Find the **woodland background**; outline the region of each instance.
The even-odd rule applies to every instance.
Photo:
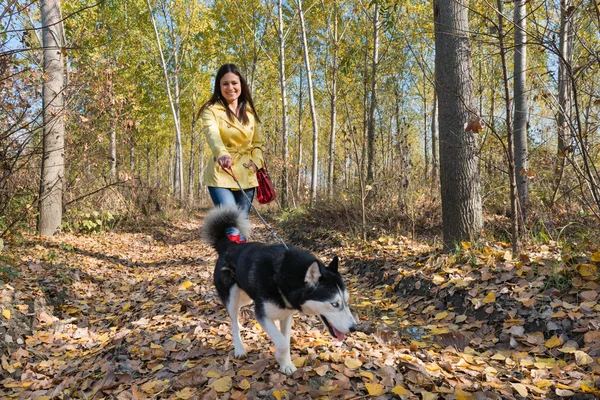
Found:
[[[95,219],[105,223],[121,218],[207,204],[207,194],[200,181],[208,151],[197,120],[197,111],[210,95],[216,70],[223,62],[236,62],[246,75],[262,119],[270,169],[279,189],[279,206],[287,211],[322,205],[344,211],[347,229],[375,233],[382,229],[411,233],[440,227],[438,116],[434,85],[434,28],[431,2],[316,1],[302,6],[308,57],[305,61],[298,4],[281,2],[281,18],[278,3],[254,0],[231,2],[70,1],[62,3],[65,72],[64,101],[65,134],[63,208],[65,212],[63,230],[96,229]],[[526,111],[527,167],[515,172],[529,181],[528,217],[521,234],[549,239],[568,224],[594,228],[600,216],[598,197],[598,45],[599,6],[593,1],[570,2],[528,2],[526,6]],[[0,235],[35,226],[38,209],[43,129],[41,90],[44,79],[39,4],[12,0],[2,4],[1,59],[2,66],[0,134],[2,149],[2,178],[0,182]],[[508,134],[513,117],[514,45],[513,2],[506,3],[499,20],[498,3],[468,2],[469,38],[472,48],[472,102],[478,114],[475,155],[481,179],[481,194],[486,215],[511,216]],[[285,77],[285,125],[282,119],[281,77]],[[506,237],[510,228],[500,226],[500,235]],[[503,77],[502,52],[505,58],[507,75]],[[312,69],[307,83],[307,65]]]

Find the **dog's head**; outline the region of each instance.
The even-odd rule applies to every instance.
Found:
[[[310,293],[306,298],[302,305],[302,312],[309,315],[318,315],[332,336],[342,341],[347,333],[355,332],[357,324],[349,308],[348,300],[349,296],[348,292],[338,271],[338,267],[339,261],[336,255],[327,268],[322,264],[316,261],[311,264],[308,269],[305,276],[305,283],[310,289]]]

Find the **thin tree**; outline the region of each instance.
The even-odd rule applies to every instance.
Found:
[[[169,102],[175,126],[175,164],[173,170],[173,182],[174,192],[181,204],[184,198],[183,173],[183,158],[181,140],[181,133],[179,113],[179,84],[177,74],[175,77],[174,96],[172,93],[167,64],[165,58],[155,18],[149,0],[147,0],[147,4],[154,30],[161,61]],[[179,65],[176,59],[174,64]],[[177,51],[174,51],[174,55],[177,55]]]
[[[283,0],[279,0],[278,5],[278,28],[279,60],[279,77],[281,93],[282,121],[282,157],[283,161],[282,176],[282,189],[280,198],[282,207],[287,209],[288,203],[288,156],[288,134],[289,128],[287,102],[287,96],[285,62],[285,47],[286,37],[289,31],[284,33],[283,10]]]
[[[527,65],[526,32],[526,0],[516,0],[514,12],[514,38],[515,42],[514,61],[514,142],[515,145],[514,156],[520,209],[522,220],[526,218],[529,199],[528,164],[528,153],[527,114],[528,104],[526,78]]]
[[[330,91],[330,132],[329,155],[329,159],[328,180],[327,185],[329,198],[333,198],[334,190],[335,147],[337,124],[337,103],[338,95],[337,91],[338,75],[339,66],[338,61],[339,36],[338,31],[338,4],[336,0],[334,0],[333,9],[333,28],[331,33],[332,47],[333,48],[332,55],[331,80]]]
[[[310,195],[310,207],[314,206],[316,202],[318,174],[318,124],[315,106],[311,68],[309,57],[308,47],[302,0],[298,0],[298,7],[300,19],[306,72],[307,72],[308,93],[313,129],[313,148],[312,171]]]
[[[518,201],[517,182],[514,157],[515,151],[514,137],[512,128],[511,113],[511,101],[509,91],[509,83],[505,41],[503,6],[503,0],[497,0],[498,14],[498,34],[501,62],[502,72],[504,87],[505,103],[506,125],[508,147],[506,151],[508,162],[510,193],[511,215],[511,224],[512,246],[513,255],[517,255],[519,251],[519,227],[520,213]]]
[[[480,181],[477,159],[477,144],[475,134],[481,127],[478,116],[474,114],[473,84],[471,75],[472,61],[466,0],[434,0],[436,91],[438,95],[440,158],[440,174],[444,244],[447,250],[452,249],[458,241],[474,239],[480,232],[483,226],[483,220]]]
[[[63,36],[60,0],[41,0],[43,58],[45,79],[43,86],[43,147],[40,190],[38,231],[41,236],[51,236],[59,233],[62,220],[64,168],[64,137],[65,133],[64,118],[64,104],[63,97],[64,83]]]
[[[371,96],[370,109],[368,121],[367,144],[368,149],[367,160],[367,175],[366,180],[367,184],[373,183],[374,179],[375,149],[375,120],[377,105],[377,69],[379,62],[379,32],[380,28],[379,7],[379,2],[376,0],[374,1],[373,28],[373,53],[371,62],[372,66],[371,71]]]

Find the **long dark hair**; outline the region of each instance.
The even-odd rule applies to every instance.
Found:
[[[248,125],[250,121],[247,115],[248,107],[249,105],[250,111],[254,114],[256,122],[261,122],[256,111],[249,88],[245,79],[236,65],[229,63],[221,66],[217,72],[215,80],[213,93],[210,99],[203,105],[199,111],[199,115],[208,107],[215,104],[220,104],[224,106],[228,119],[232,121],[234,120],[235,116],[228,106],[227,101],[223,98],[220,87],[220,82],[224,75],[228,73],[234,73],[240,80],[241,92],[238,101],[237,113],[240,121],[244,125]]]

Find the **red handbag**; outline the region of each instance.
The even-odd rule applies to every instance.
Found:
[[[267,169],[265,162],[263,160],[263,167],[256,172],[258,182],[257,193],[257,201],[261,204],[267,204],[273,201],[276,197],[276,193],[272,182]],[[262,153],[262,149],[256,146],[255,149],[259,149]]]
[[[260,204],[267,204],[273,201],[276,197],[276,193],[268,172],[265,166],[257,171],[257,178],[258,182],[257,193],[257,199]]]

